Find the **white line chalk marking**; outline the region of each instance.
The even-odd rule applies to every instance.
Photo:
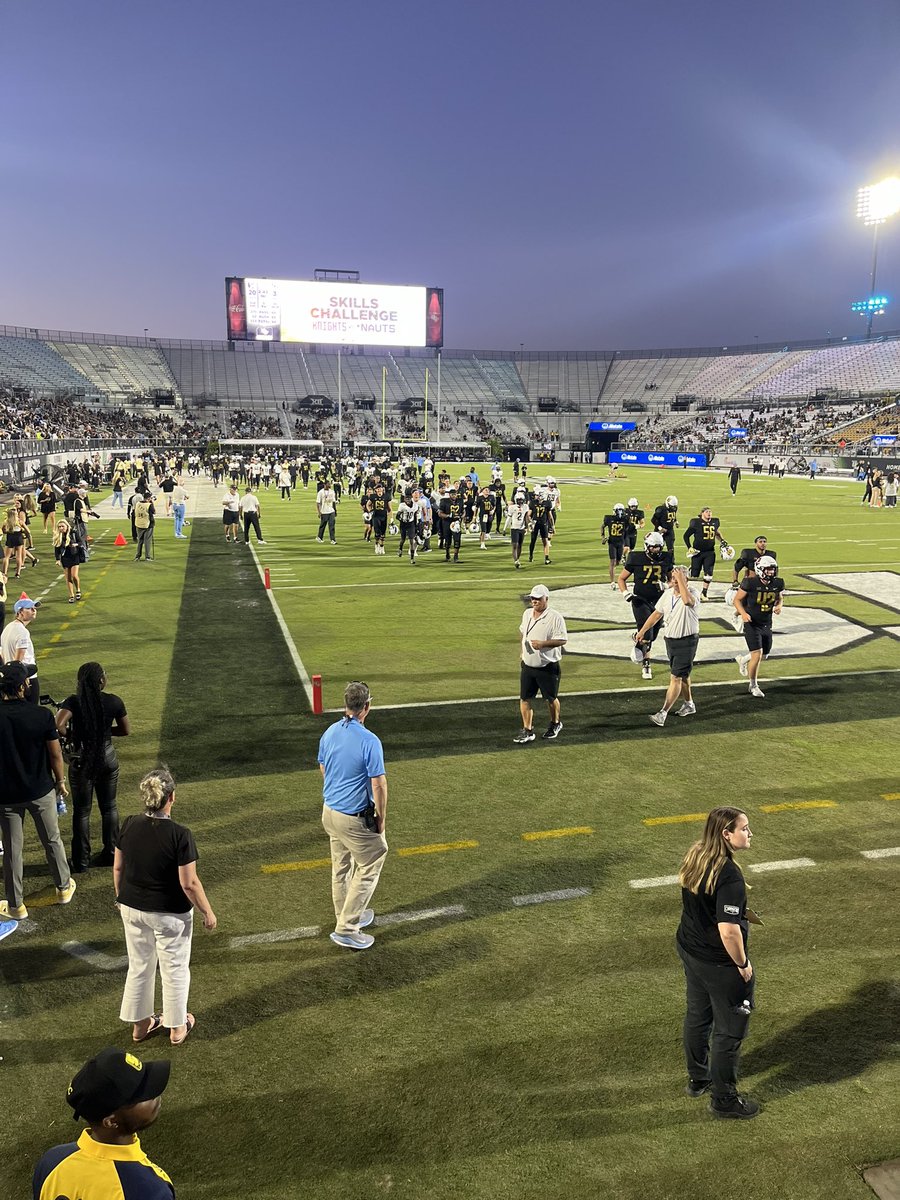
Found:
[[[540,893],[523,895],[512,898],[512,904],[517,907],[558,901],[562,901],[584,897],[591,893],[591,889],[586,887],[578,888],[564,889]]]
[[[316,937],[321,933],[321,927],[315,926],[313,927],[304,927],[231,937],[228,944],[230,949],[237,949],[250,945],[277,943]]]
[[[128,955],[113,957],[89,945],[74,941],[64,942],[61,948],[70,955],[92,966],[104,971],[121,971],[126,969],[128,965]]]
[[[313,708],[313,693],[310,679],[276,599],[273,590],[265,589],[270,601],[289,653],[311,709]],[[260,563],[256,547],[251,544],[250,550],[262,583],[264,583],[264,570]]]
[[[376,917],[373,924],[377,926],[388,926],[396,924],[433,919],[445,916],[459,916],[466,915],[467,911],[464,905],[454,905],[426,910],[388,913]]]
[[[882,859],[883,858],[900,856],[900,847],[887,848],[864,851],[860,852],[863,857],[870,860]]]
[[[628,885],[634,889],[642,889],[669,886],[679,883],[679,875],[667,875],[664,876],[630,880]]]
[[[750,869],[757,872],[766,872],[782,870],[789,870],[807,867],[812,867],[816,865],[815,861],[809,858],[797,858],[797,859],[774,861],[754,864],[750,864]]]

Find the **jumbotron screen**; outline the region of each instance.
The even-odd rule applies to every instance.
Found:
[[[228,341],[252,340],[355,345],[428,347],[438,348],[443,345],[443,289],[417,286],[377,285],[323,281],[281,280],[244,277],[226,277]]]

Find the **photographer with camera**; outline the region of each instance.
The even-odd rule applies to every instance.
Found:
[[[332,870],[332,895],[337,925],[329,937],[337,945],[356,950],[367,949],[375,942],[372,936],[361,931],[374,921],[374,911],[367,907],[377,885],[388,851],[384,834],[387,802],[387,785],[382,744],[377,736],[364,726],[371,709],[371,695],[365,682],[350,682],[344,693],[345,716],[328,728],[319,742],[318,761],[323,778],[323,826],[330,839]]]
[[[26,919],[29,914],[24,903],[23,880],[24,819],[27,812],[32,816],[57,889],[57,903],[68,904],[77,886],[70,874],[58,825],[57,798],[67,795],[59,738],[52,715],[44,708],[28,703],[26,696],[30,678],[27,665],[20,661],[9,661],[0,668],[0,838],[3,848],[3,876],[5,899],[0,904],[0,918]]]
[[[119,765],[111,738],[129,736],[130,726],[125,705],[119,696],[104,691],[108,678],[98,662],[86,662],[77,672],[77,691],[62,702],[56,717],[56,726],[60,736],[67,739],[69,746],[69,774],[73,804],[73,832],[71,848],[72,870],[77,873],[88,870],[90,866],[112,866],[119,829],[119,816],[116,803]],[[90,816],[94,792],[100,812],[103,850],[91,859]]]

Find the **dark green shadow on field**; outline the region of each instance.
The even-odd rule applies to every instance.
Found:
[[[893,675],[848,675],[837,678],[811,677],[789,681],[765,680],[765,700],[752,699],[745,686],[723,685],[695,689],[696,716],[682,719],[671,713],[663,729],[650,722],[649,716],[662,703],[663,693],[659,686],[640,691],[568,697],[561,692],[563,731],[558,741],[542,742],[546,709],[542,700],[536,701],[535,720],[536,741],[520,747],[512,743],[519,727],[516,701],[494,701],[407,710],[374,708],[367,725],[383,740],[392,760],[429,758],[439,755],[467,755],[480,753],[555,754],[567,745],[689,738],[711,734],[761,733],[802,723],[803,727],[900,716],[900,689],[893,687]]]
[[[208,519],[193,522],[182,604],[177,627],[160,739],[160,755],[178,777],[214,779],[293,771],[314,761],[320,731],[309,719],[307,703],[249,548],[225,543],[218,522]]]

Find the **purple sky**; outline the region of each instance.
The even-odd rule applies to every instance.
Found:
[[[445,344],[456,348],[598,349],[732,344],[862,332],[849,302],[868,294],[871,235],[854,216],[857,186],[900,171],[900,9],[895,0],[764,0],[740,6],[715,0],[631,0],[623,4],[489,0],[448,3],[237,4],[230,0],[157,0],[152,6],[97,0],[8,0],[2,6],[4,119],[0,136],[0,323],[104,332],[225,338],[224,277],[229,273],[308,279],[316,267],[358,268],[364,281],[431,284],[445,287]],[[882,231],[878,289],[898,298],[880,327],[900,328],[900,217]]]

